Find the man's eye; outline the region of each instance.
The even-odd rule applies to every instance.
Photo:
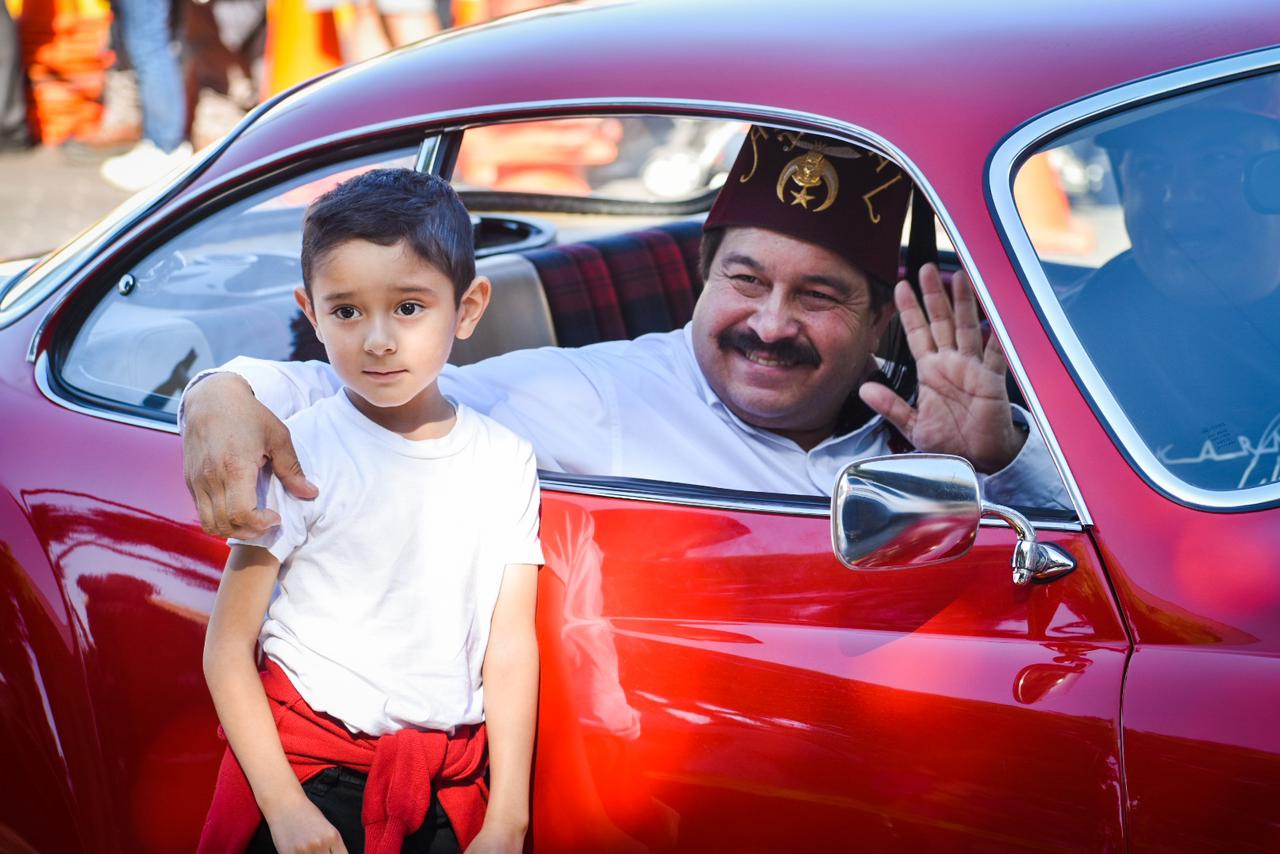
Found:
[[[345,320],[349,320],[355,318],[358,314],[357,310],[350,306],[341,306],[333,310],[333,314],[340,319]]]
[[[838,302],[837,298],[832,294],[826,292],[816,291],[806,291],[801,295],[804,299],[819,303],[828,304]]]
[[[403,316],[409,317],[421,313],[424,309],[423,305],[416,303],[403,303],[397,307],[396,312]]]

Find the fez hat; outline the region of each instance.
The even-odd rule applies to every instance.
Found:
[[[704,231],[728,227],[751,227],[765,229],[820,246],[840,256],[870,276],[890,284],[898,278],[901,238],[912,185],[908,177],[892,162],[878,154],[841,141],[817,135],[752,126],[704,224]]]

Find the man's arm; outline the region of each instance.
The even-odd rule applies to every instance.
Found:
[[[539,664],[534,622],[537,582],[537,565],[512,564],[506,566],[493,616],[483,667],[484,705],[489,746],[491,793],[482,830],[466,851],[470,854],[485,852],[521,852],[529,820],[531,760],[536,719]]]
[[[209,623],[204,652],[204,672],[221,725],[267,822],[277,851],[346,851],[338,833],[306,796],[285,755],[254,660],[259,631],[277,579],[279,562],[268,549],[246,545],[234,545],[228,558]]]

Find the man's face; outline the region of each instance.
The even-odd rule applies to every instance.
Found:
[[[716,394],[734,414],[751,425],[789,437],[809,448],[830,434],[846,399],[874,369],[873,354],[892,312],[888,305],[873,313],[868,281],[860,271],[839,256],[823,248],[763,229],[728,228],[718,249],[693,315],[693,345],[698,364]]]
[[[449,355],[456,334],[464,338],[474,325],[474,308],[465,295],[460,306],[455,305],[453,282],[443,272],[419,258],[403,241],[387,247],[353,238],[327,251],[314,267],[310,301],[300,289],[297,299],[312,322],[337,375],[349,389],[374,408],[396,409],[435,394],[436,381]]]
[[[1266,296],[1280,284],[1280,216],[1259,214],[1250,207],[1244,192],[1245,173],[1252,156],[1280,146],[1276,133],[1246,121],[1209,113],[1195,121],[1170,122],[1168,132],[1151,132],[1143,141],[1120,154],[1119,165],[1125,220],[1136,261],[1152,284],[1177,301],[1191,305],[1241,304]]]

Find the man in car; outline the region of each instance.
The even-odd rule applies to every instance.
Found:
[[[1097,142],[1107,150],[1114,167],[1131,248],[1110,260],[1064,301],[1064,307],[1092,360],[1123,410],[1161,463],[1185,481],[1209,489],[1241,489],[1280,481],[1280,300],[1280,184],[1263,182],[1255,166],[1269,153],[1280,152],[1280,112],[1274,75],[1240,81],[1149,107],[1136,118],[1100,133]]]
[[[439,381],[445,394],[487,414],[530,439],[543,469],[584,474],[622,476],[785,494],[828,494],[840,469],[852,460],[909,448],[965,456],[984,477],[989,500],[1041,507],[1065,506],[1059,477],[1025,413],[1010,406],[1005,387],[1005,362],[995,338],[984,343],[974,298],[963,273],[956,275],[950,300],[935,267],[922,271],[923,310],[906,281],[894,288],[911,182],[893,163],[862,149],[820,137],[753,127],[704,226],[702,269],[705,285],[690,323],[680,330],[584,347],[516,351],[444,373]],[[221,535],[250,536],[274,524],[273,514],[255,508],[257,468],[267,461],[292,493],[313,496],[280,419],[338,390],[338,382],[325,363],[275,363],[237,358],[214,374],[195,378],[183,401],[186,478],[207,531]],[[896,306],[916,363],[919,389],[910,403],[883,384],[875,352]]]

